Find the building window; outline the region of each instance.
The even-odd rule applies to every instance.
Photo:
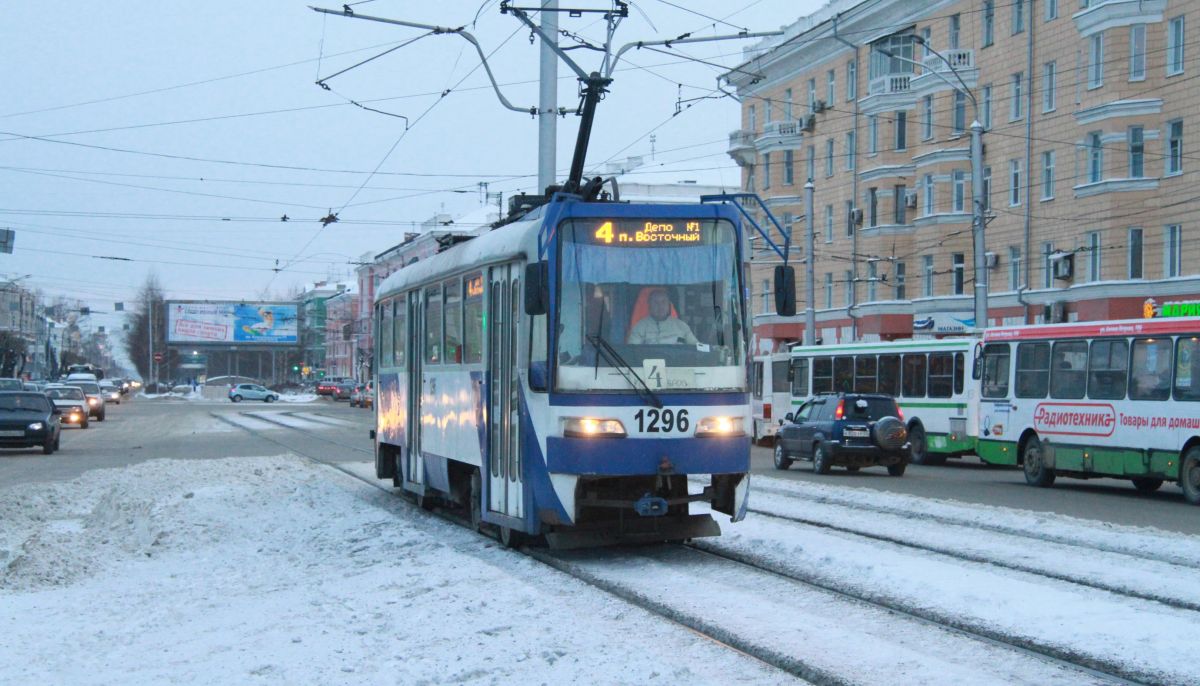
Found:
[[[828,309],[833,307],[833,280],[832,273],[827,272],[824,276],[824,284],[825,308]]]
[[[854,204],[852,200],[848,200],[845,202],[846,214],[846,236],[849,237],[853,235],[856,223],[854,217]]]
[[[852,270],[844,270],[844,280],[845,284],[844,293],[845,298],[844,303],[847,307],[854,303],[854,280]]]
[[[1050,21],[1057,18],[1058,14],[1058,4],[1057,0],[1045,0],[1045,20]]]
[[[856,135],[854,131],[850,131],[846,133],[846,170],[851,171],[855,170],[856,166]]]
[[[1042,181],[1042,200],[1048,200],[1053,199],[1054,193],[1055,159],[1056,155],[1054,151],[1046,151],[1042,153],[1042,164],[1043,168]]]
[[[1021,119],[1023,115],[1022,92],[1023,71],[1012,74],[1011,82],[1010,120],[1015,121]]]
[[[1013,4],[1012,33],[1017,34],[1024,30],[1025,16],[1024,7],[1025,3],[1024,0],[1015,0]]]
[[[924,47],[924,56],[927,57],[933,55],[932,40],[932,28],[927,26],[921,30],[921,37]]]
[[[1050,112],[1056,110],[1056,62],[1053,61],[1045,63],[1043,73],[1043,112]]]
[[[878,219],[878,195],[877,188],[873,187],[868,188],[868,227],[876,227]]]
[[[991,206],[990,202],[992,183],[992,173],[990,167],[985,167],[983,172],[982,191],[982,201],[984,210],[990,210]]]
[[[965,130],[966,124],[966,93],[957,89],[954,94],[953,129],[954,133],[960,134]]]
[[[761,303],[761,314],[767,314],[771,312],[770,307],[771,293],[770,280],[766,279],[762,280]]]
[[[763,153],[763,159],[762,186],[763,190],[768,190],[771,186],[771,171],[770,167],[771,161],[771,157],[770,153]]]
[[[834,173],[834,154],[835,144],[833,139],[828,139],[826,143],[826,158],[825,171],[826,177],[832,177]]]
[[[808,113],[811,114],[815,112],[816,94],[816,83],[815,78],[808,80],[807,88],[808,94]]]
[[[927,255],[923,257],[923,297],[932,297],[934,292],[934,275],[933,256]]]
[[[1169,175],[1182,173],[1183,143],[1183,125],[1182,120],[1175,120],[1167,123],[1168,130],[1167,149],[1167,164],[1166,173]]]
[[[905,262],[895,262],[895,299],[900,300],[906,299],[906,287],[905,283],[906,275],[906,267]]]
[[[1021,204],[1020,192],[1021,190],[1021,171],[1020,160],[1010,160],[1010,193],[1009,202],[1010,206],[1017,206]]]
[[[793,92],[791,88],[785,90],[785,121],[790,122],[794,120],[793,112]]]
[[[1053,274],[1052,270],[1053,266],[1051,257],[1054,253],[1053,243],[1049,242],[1044,242],[1042,252],[1043,256],[1044,288],[1051,288],[1053,284]]]
[[[1021,247],[1010,246],[1009,251],[1009,289],[1015,291],[1019,289],[1021,284]]]
[[[824,238],[826,243],[832,243],[834,231],[834,224],[833,205],[827,205],[825,209],[826,213],[825,232]]]
[[[894,191],[893,195],[894,201],[894,222],[897,226],[906,224],[906,202],[907,190],[904,184],[894,185]]]
[[[906,149],[907,111],[895,111],[893,123],[894,129],[894,150],[898,151],[902,151]]]
[[[1102,141],[1100,132],[1092,132],[1088,134],[1088,183],[1097,183],[1102,180],[1103,164],[1103,152]]]
[[[845,89],[847,102],[856,99],[857,85],[857,69],[855,61],[849,61],[846,66],[846,80]]]
[[[1167,49],[1167,59],[1166,63],[1168,76],[1180,74],[1184,71],[1184,16],[1180,16],[1170,20],[1168,24]]]
[[[835,70],[831,69],[827,73],[827,96],[826,100],[827,106],[832,107],[836,101],[835,96],[836,75]]]
[[[982,47],[988,47],[994,43],[995,13],[995,5],[994,0],[984,0],[984,7],[982,17]]]
[[[809,145],[806,150],[807,155],[806,158],[806,178],[809,182],[815,177],[815,146]]]
[[[922,140],[930,140],[933,136],[933,96],[927,95],[922,98]]]
[[[987,84],[982,87],[982,123],[985,130],[992,129],[992,84]]]
[[[952,257],[953,273],[953,293],[956,295],[963,295],[965,287],[965,257],[964,253],[953,253]]]
[[[1101,234],[1098,230],[1094,232],[1089,232],[1086,236],[1088,256],[1087,262],[1088,266],[1087,281],[1092,282],[1101,280],[1101,256],[1102,252],[1101,243]]]
[[[794,151],[789,149],[789,150],[784,151],[784,183],[788,185],[794,185]]]
[[[748,122],[749,130],[753,132],[757,130],[757,125],[756,106],[752,104],[748,108]]]
[[[1146,71],[1146,25],[1138,24],[1130,27],[1130,64],[1129,81],[1140,81],[1145,79]]]
[[[953,211],[957,213],[961,213],[965,211],[965,197],[966,191],[965,172],[958,170],[952,171],[953,189]]]
[[[932,174],[926,174],[923,180],[923,216],[929,216],[935,213],[935,203],[934,178]]]
[[[949,38],[948,47],[952,50],[960,49],[961,17],[959,14],[950,15],[949,22]]]
[[[1130,178],[1142,178],[1144,175],[1144,129],[1140,126],[1134,126],[1129,128],[1128,134],[1129,138],[1129,174]]]
[[[1144,278],[1143,265],[1143,228],[1128,228],[1128,267],[1127,278],[1132,279],[1139,279]]]
[[[1181,256],[1182,246],[1181,225],[1167,225],[1164,231],[1164,277],[1179,277],[1182,272]]]
[[[867,285],[868,283],[867,300],[868,302],[872,302],[876,300],[877,292],[876,283],[877,285],[877,263],[871,260],[868,264]]]
[[[1088,89],[1100,88],[1103,84],[1104,44],[1104,34],[1101,32],[1091,36],[1090,43],[1088,74]]]
[[[868,152],[872,155],[876,154],[878,150],[878,119],[876,115],[870,115],[867,117],[868,137]]]

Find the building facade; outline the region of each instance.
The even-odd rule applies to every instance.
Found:
[[[317,282],[302,292],[298,299],[300,318],[299,333],[303,366],[310,370],[309,375],[318,374],[326,369],[326,334],[328,325],[327,300],[344,292],[348,289],[346,284],[339,283]]]
[[[325,302],[325,347],[325,369],[328,376],[346,377],[361,380],[366,378],[365,374],[359,369],[362,356],[360,352],[362,333],[358,330],[359,296],[357,292],[347,290],[330,297]]]
[[[1184,145],[1200,95],[1186,84],[1200,71],[1199,51],[1184,49],[1200,18],[1200,4],[1178,0],[1016,0],[968,0],[916,3],[899,0],[838,0],[745,51],[746,61],[724,76],[742,99],[742,126],[730,134],[729,152],[742,168],[744,188],[761,194],[803,247],[805,182],[813,182],[814,294],[805,293],[799,273],[798,308],[811,301],[817,313],[816,336],[826,342],[890,339],[961,332],[974,327],[973,286],[971,123],[977,119],[985,128],[982,173],[988,325],[1141,317],[1147,304],[1200,300],[1200,255],[1185,239],[1197,231],[1189,176],[1199,169]],[[802,338],[802,317],[782,318],[771,313],[771,258],[757,250],[751,269],[760,352]]]

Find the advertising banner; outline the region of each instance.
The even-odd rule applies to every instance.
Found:
[[[298,344],[297,304],[292,303],[176,302],[167,302],[168,318],[168,343],[191,344]]]

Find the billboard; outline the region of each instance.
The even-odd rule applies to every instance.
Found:
[[[298,344],[298,330],[297,305],[293,303],[241,302],[192,302],[172,301],[167,303],[167,342],[174,344]]]

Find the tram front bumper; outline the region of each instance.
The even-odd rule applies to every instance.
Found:
[[[679,475],[696,474],[728,474],[749,472],[750,462],[750,438],[745,436],[731,437],[648,438],[596,439],[565,437],[548,437],[546,463],[548,472],[584,476],[631,476],[663,474],[663,463],[670,464],[669,474]]]

